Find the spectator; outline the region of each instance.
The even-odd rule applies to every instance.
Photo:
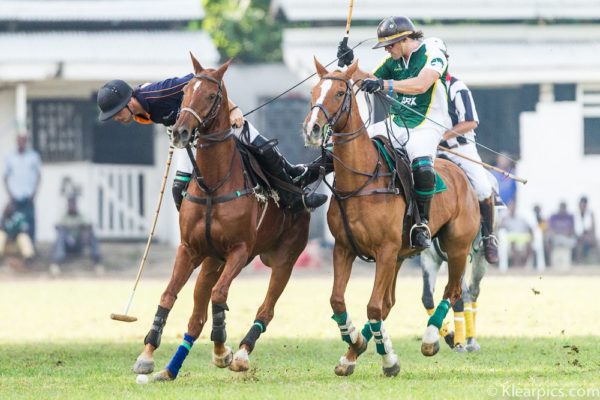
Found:
[[[513,201],[508,203],[508,207],[509,213],[502,220],[500,224],[500,228],[506,230],[506,237],[509,247],[509,252],[508,257],[510,266],[525,266],[530,259],[532,252],[532,244],[533,232],[527,220],[516,213],[516,203]]]
[[[69,197],[67,201],[67,212],[56,226],[57,234],[57,239],[54,246],[53,261],[49,269],[50,273],[55,276],[59,275],[61,271],[60,265],[65,261],[67,254],[80,255],[86,247],[89,247],[91,259],[94,265],[95,272],[99,275],[104,274],[104,268],[101,264],[101,257],[98,242],[94,234],[91,224],[87,222],[79,212],[77,205],[76,197]]]
[[[19,269],[23,269],[34,256],[34,250],[33,245],[28,233],[29,226],[23,213],[17,211],[14,202],[9,202],[5,208],[0,219],[0,257],[3,257],[7,252],[7,248],[12,242],[16,245],[19,255],[26,264],[19,263]]]
[[[508,206],[510,203],[514,203],[516,199],[516,189],[517,191],[516,181],[512,179],[507,177],[501,173],[496,171],[490,171],[496,178],[498,182],[499,186],[499,194],[504,203]],[[505,154],[499,154],[496,162],[496,166],[501,169],[508,172],[512,171],[514,166],[512,162],[509,157]]]
[[[549,246],[550,264],[554,267],[569,267],[571,263],[571,254],[576,244],[575,227],[575,223],[574,216],[568,212],[566,202],[560,203],[558,212],[552,215],[548,222],[548,236]]]
[[[575,263],[583,263],[586,258],[591,254],[592,252],[596,262],[599,259],[597,241],[595,233],[595,220],[593,212],[588,207],[588,197],[582,196],[579,202],[579,209],[575,216],[575,231],[577,238],[577,242],[575,252]]]
[[[541,243],[543,250],[544,260],[549,260],[549,255],[548,230],[548,223],[546,219],[542,214],[542,210],[540,205],[536,204],[533,209],[535,225],[541,237]],[[538,252],[536,250],[536,258]],[[539,264],[539,260],[536,264]],[[535,237],[535,231],[534,234]]]
[[[41,160],[39,155],[35,150],[27,148],[27,138],[26,134],[19,134],[17,137],[17,152],[8,155],[5,165],[4,180],[7,192],[11,201],[15,204],[16,210],[22,213],[25,217],[28,224],[28,234],[34,244],[35,242],[35,215],[34,200],[40,183],[41,175]]]

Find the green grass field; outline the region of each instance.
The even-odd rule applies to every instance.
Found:
[[[600,277],[532,276],[486,278],[479,301],[478,330],[482,352],[475,354],[455,354],[444,345],[438,355],[427,359],[420,354],[420,338],[425,327],[426,316],[420,303],[420,277],[406,276],[400,278],[397,290],[397,303],[386,324],[403,369],[397,378],[382,377],[380,359],[372,346],[360,359],[354,375],[346,378],[335,377],[333,368],[344,349],[328,303],[331,280],[327,277],[293,277],[276,310],[276,316],[251,357],[252,370],[241,375],[218,369],[210,363],[211,346],[208,329],[196,343],[175,383],[138,385],[130,368],[141,348],[166,280],[143,280],[136,294],[131,312],[141,320],[130,324],[109,320],[109,313],[122,311],[131,289],[132,281],[112,280],[75,280],[57,281],[17,280],[0,282],[0,304],[4,304],[0,333],[0,399],[25,398],[161,398],[184,399],[237,397],[242,399],[299,398],[394,398],[546,398],[555,397],[600,398],[600,325],[596,303]],[[266,276],[238,279],[231,288],[227,321],[230,346],[236,347],[250,325],[267,285]],[[164,366],[174,352],[187,325],[193,286],[191,281],[180,296],[165,328],[162,347],[156,353],[157,368]],[[372,281],[370,277],[361,276],[351,281],[348,292],[348,309],[357,325],[363,323]],[[446,283],[442,276],[440,286]]]

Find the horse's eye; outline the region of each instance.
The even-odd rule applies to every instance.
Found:
[[[344,91],[340,91],[336,93],[336,97],[340,98],[344,96],[345,94],[345,92]]]
[[[214,100],[216,98],[216,94],[213,93],[209,95],[208,98],[210,100]]]

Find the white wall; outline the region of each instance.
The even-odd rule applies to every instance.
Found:
[[[529,180],[526,185],[518,185],[518,210],[523,213],[530,213],[534,204],[541,204],[544,216],[548,217],[557,210],[560,201],[566,201],[570,212],[574,213],[577,209],[578,200],[583,194],[589,197],[589,205],[596,215],[600,215],[600,175],[596,173],[600,168],[600,155],[584,155],[583,118],[581,105],[575,102],[538,103],[536,111],[522,113],[520,120],[521,161],[518,166],[517,174]]]

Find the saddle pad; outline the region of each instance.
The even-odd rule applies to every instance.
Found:
[[[389,169],[392,171],[395,169],[393,161],[390,155],[386,149],[380,141],[374,138],[373,141],[376,145],[379,151],[385,159]],[[435,193],[446,191],[447,187],[441,176],[435,171],[436,178],[435,185]]]

